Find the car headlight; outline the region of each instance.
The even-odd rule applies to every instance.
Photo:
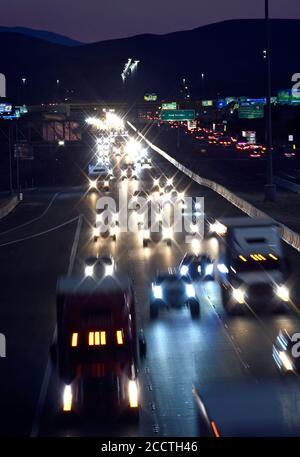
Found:
[[[149,239],[150,237],[150,229],[145,229],[143,232],[143,236],[145,239]]]
[[[110,232],[113,236],[114,235],[117,233],[117,227],[114,225],[110,227]]]
[[[214,264],[213,266],[212,262],[211,264],[208,264],[205,269],[205,275],[209,276],[213,275]]]
[[[92,188],[96,188],[97,186],[97,180],[91,180],[90,178],[89,183],[89,187]]]
[[[285,351],[278,351],[278,355],[282,363],[282,364],[287,371],[293,371],[293,364],[289,357]]]
[[[139,404],[139,398],[137,381],[135,380],[129,380],[128,387],[128,392],[129,402],[130,408],[137,408]]]
[[[111,265],[105,265],[105,275],[108,276],[112,276],[114,271],[114,267],[112,263]]]
[[[191,284],[186,284],[186,292],[188,297],[191,298],[195,297],[195,289],[193,285]]]
[[[276,291],[277,296],[282,300],[282,301],[287,302],[290,300],[290,296],[289,291],[287,287],[283,285],[279,286],[277,286]]]
[[[66,385],[64,389],[63,396],[63,411],[68,412],[70,412],[72,409],[72,399],[73,401],[72,389],[70,385]]]
[[[189,267],[186,265],[182,265],[180,269],[180,274],[184,276],[188,274],[187,273],[189,272]]]
[[[85,276],[92,276],[94,272],[94,266],[92,265],[86,265],[85,268]]]
[[[173,234],[173,230],[172,227],[164,227],[163,230],[163,238],[171,238]]]
[[[153,294],[156,299],[162,299],[162,287],[159,285],[153,285],[152,288],[153,290]]]
[[[233,288],[232,291],[232,296],[234,300],[240,304],[244,304],[245,302],[245,292],[239,288],[237,289]]]

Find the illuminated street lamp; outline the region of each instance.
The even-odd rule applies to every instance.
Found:
[[[272,123],[271,100],[271,58],[270,53],[271,49],[270,36],[269,4],[269,0],[265,0],[265,14],[266,36],[266,52],[267,74],[267,87],[266,106],[267,122],[266,126],[267,138],[267,167],[266,174],[265,197],[265,201],[275,201],[276,195],[276,187],[273,180],[273,163],[272,140]]]
[[[25,104],[25,88],[27,79],[24,77],[21,79],[22,83],[22,103]]]

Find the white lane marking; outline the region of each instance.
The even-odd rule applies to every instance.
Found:
[[[64,222],[56,226],[52,227],[49,229],[30,235],[26,237],[14,240],[1,244],[0,243],[0,248],[3,247],[21,242],[28,240],[47,234],[73,222],[78,219],[78,216],[75,217]]]
[[[240,347],[235,344],[235,339],[233,335],[228,332],[228,327],[223,320],[216,310],[214,305],[210,298],[203,287],[204,286],[200,286],[206,297],[209,304],[213,310],[218,319],[218,321],[226,336],[228,340],[231,344],[237,357],[243,366],[249,373],[252,378],[257,382],[256,378],[250,370],[250,365],[243,359],[243,355],[241,350]]]
[[[42,412],[43,411],[51,374],[52,370],[52,364],[50,355],[49,353],[46,368],[43,379],[36,409],[31,432],[31,437],[37,437],[39,430],[39,424]],[[79,220],[78,221],[75,234],[70,256],[68,270],[67,275],[70,276],[74,267],[75,260],[78,247],[79,240],[82,223],[82,214],[78,217],[75,218]],[[52,344],[55,342],[57,333],[57,326],[56,324],[52,339]]]
[[[52,198],[47,207],[40,215],[35,218],[28,221],[24,223],[12,228],[2,232],[0,232],[0,236],[11,232],[23,227],[29,225],[34,222],[35,222],[45,216],[45,215],[48,211],[52,205],[54,201],[59,194],[60,193],[56,193]]]

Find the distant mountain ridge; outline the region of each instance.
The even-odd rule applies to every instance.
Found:
[[[62,45],[69,46],[78,46],[83,44],[78,41],[71,39],[68,37],[53,32],[33,29],[25,27],[10,27],[0,26],[0,33],[18,33],[24,35],[35,37],[50,42]]]
[[[266,89],[266,60],[262,57],[265,46],[265,24],[263,19],[225,21],[182,32],[176,32],[163,35],[144,34],[126,38],[72,46],[55,42],[50,42],[35,36],[9,31],[0,34],[0,73],[7,75],[7,92],[9,97],[21,97],[22,89],[21,78],[26,77],[26,98],[32,102],[46,102],[64,98],[81,99],[128,100],[133,101],[142,100],[145,93],[157,93],[160,99],[178,99],[183,78],[185,78],[190,89],[192,99],[211,98],[237,95],[264,96]],[[300,72],[299,36],[300,28],[300,20],[277,20],[271,20],[272,64],[272,92],[276,93],[279,89],[292,87],[292,74]],[[121,77],[121,73],[128,58],[139,60],[137,71],[123,84]],[[60,80],[59,95],[56,86],[56,80]]]

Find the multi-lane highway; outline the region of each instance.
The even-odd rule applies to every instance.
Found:
[[[300,254],[286,246],[286,255],[291,259],[294,273],[290,277],[294,310],[283,315],[261,316],[254,315],[230,317],[224,312],[218,287],[214,282],[197,283],[196,292],[201,304],[201,319],[192,321],[188,310],[163,312],[155,322],[149,318],[149,295],[151,283],[157,272],[177,268],[184,254],[202,247],[186,244],[183,234],[176,234],[171,247],[162,242],[143,247],[141,232],[119,234],[116,241],[101,237],[96,243],[92,240],[97,194],[88,192],[84,181],[81,187],[38,189],[25,194],[24,200],[15,211],[0,223],[0,253],[1,285],[0,332],[6,335],[7,357],[0,360],[0,411],[1,435],[64,436],[198,436],[196,410],[192,392],[193,383],[203,386],[247,383],[262,384],[279,381],[279,375],[272,358],[272,345],[279,329],[286,328],[292,333],[300,329],[298,306],[300,301],[297,271],[300,271]],[[56,325],[55,295],[57,278],[62,275],[83,274],[85,260],[88,256],[106,253],[113,255],[119,271],[126,273],[132,278],[136,297],[138,326],[144,329],[147,342],[147,355],[140,367],[140,380],[142,409],[139,424],[127,424],[86,418],[65,420],[57,413],[62,393],[57,375],[51,364],[49,350],[51,343],[55,337]],[[121,181],[118,160],[112,159],[115,176],[109,194],[117,200],[120,191],[131,196],[137,187],[150,190],[154,176],[173,176],[175,187],[191,196],[204,197],[205,219],[241,215],[240,211],[213,192],[192,182],[156,153],[149,151],[152,161],[152,168],[138,168],[138,181]],[[295,410],[285,405],[285,420],[288,425],[295,420]]]

